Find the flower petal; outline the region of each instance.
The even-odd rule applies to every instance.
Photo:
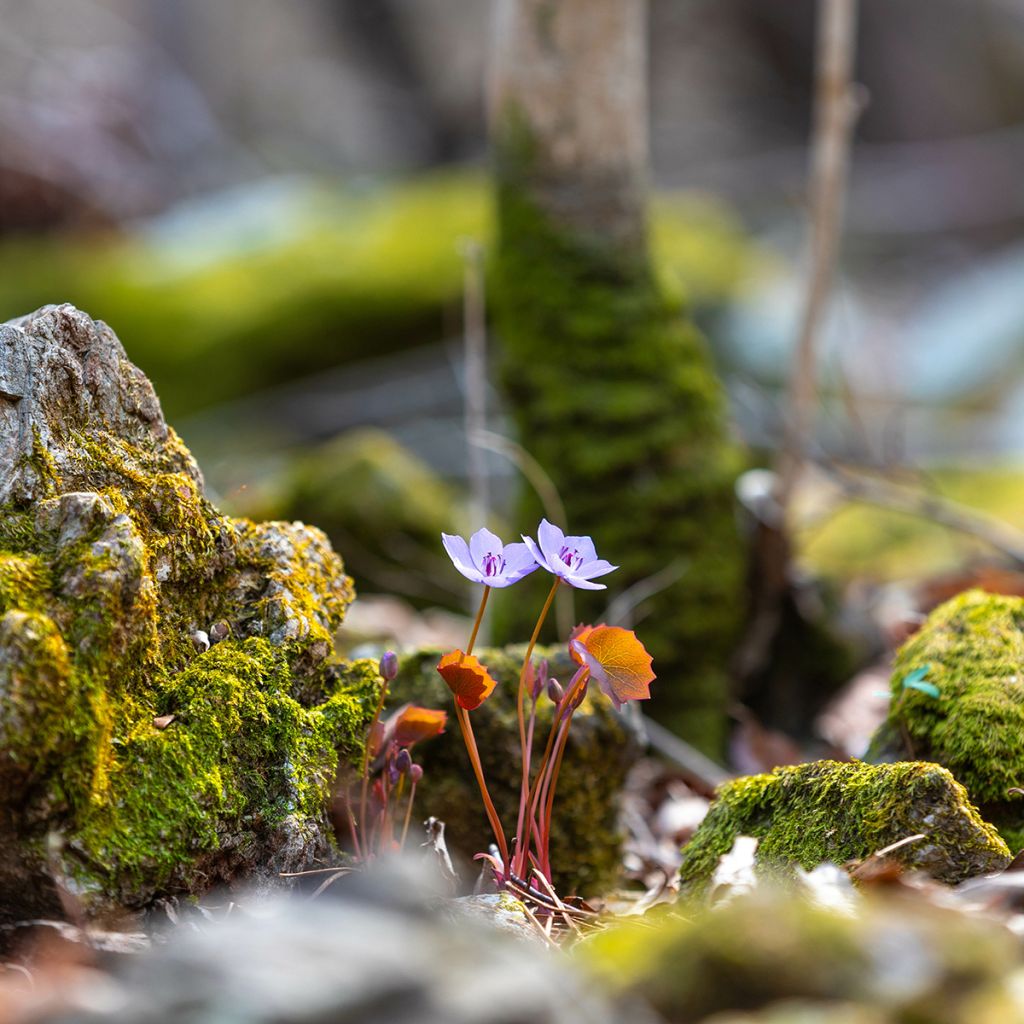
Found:
[[[612,572],[619,567],[599,558],[591,561],[583,563],[579,568],[575,570],[574,575],[580,578],[588,580]]]
[[[501,557],[503,546],[501,539],[484,527],[475,532],[470,538],[468,545],[473,564],[478,570],[482,571],[484,567],[484,557],[489,554]]]
[[[564,535],[563,531],[543,518],[538,526],[537,537],[540,549],[544,556],[546,565],[550,572],[556,573],[557,567],[562,564],[559,554],[564,543]]]
[[[452,562],[460,573],[474,582],[485,583],[483,575],[474,565],[467,542],[459,535],[449,535],[442,533],[442,543]]]
[[[466,654],[459,649],[444,656],[437,666],[437,670],[451,690],[460,706],[468,710],[474,710],[491,694],[497,684],[486,668],[474,656]]]
[[[580,557],[582,565],[597,558],[596,550],[592,538],[588,536],[566,536],[563,541],[564,546],[575,550]]]
[[[393,736],[394,742],[401,747],[408,747],[418,742],[435,737],[443,732],[447,721],[447,713],[443,710],[430,709],[414,705],[407,705],[396,717]]]
[[[528,546],[524,543],[510,543],[504,547],[503,555],[505,563],[503,575],[507,577],[510,583],[519,580],[539,567],[538,562]]]
[[[550,572],[554,572],[554,570],[537,544],[531,537],[525,535],[521,535],[524,543],[532,556],[539,566]]]
[[[652,670],[652,659],[633,631],[602,625],[596,627],[583,637],[573,641],[573,645],[580,645],[586,653],[578,651],[605,693],[618,705],[633,699],[637,700],[650,699],[649,685],[656,677]],[[591,658],[600,666],[600,672],[595,671]]]
[[[574,573],[556,573],[569,584],[579,589],[594,590],[607,589],[606,585],[591,582]]]

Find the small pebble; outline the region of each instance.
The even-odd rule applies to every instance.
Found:
[[[175,714],[168,714],[162,716],[154,717],[153,722],[153,726],[161,730],[167,728],[175,719]]]
[[[224,620],[220,620],[211,626],[209,632],[210,639],[212,643],[216,643],[228,637],[231,633],[230,625]]]

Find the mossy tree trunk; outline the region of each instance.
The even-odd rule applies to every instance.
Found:
[[[675,579],[636,609],[660,676],[653,710],[706,751],[719,753],[724,739],[727,663],[739,611],[742,559],[734,525],[731,487],[740,461],[724,430],[722,396],[700,337],[658,280],[648,254],[645,207],[646,148],[646,0],[500,0],[491,100],[500,229],[493,300],[504,354],[504,385],[518,419],[521,441],[553,478],[567,507],[570,532],[594,534],[601,555],[622,566],[605,593],[577,596],[578,613],[598,619],[610,595],[676,564],[663,579]],[[499,611],[521,631],[530,612],[521,591]]]

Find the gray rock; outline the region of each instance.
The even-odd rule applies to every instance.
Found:
[[[219,882],[305,868],[328,848],[327,792],[338,761],[358,751],[375,675],[371,669],[333,665],[333,634],[353,597],[352,584],[322,531],[299,523],[257,523],[225,517],[204,497],[202,475],[187,449],[164,420],[152,387],[109,328],[70,306],[58,305],[0,328],[0,741],[0,922],[61,915],[69,897],[87,916],[117,907],[142,907],[164,893],[195,894]]]

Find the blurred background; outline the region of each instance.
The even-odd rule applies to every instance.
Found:
[[[467,495],[467,447],[463,424],[463,297],[470,243],[493,244],[485,97],[493,4],[485,0],[0,0],[0,321],[55,301],[70,301],[110,323],[159,393],[166,414],[201,463],[214,499],[234,513],[302,518],[327,528],[363,594],[389,594],[382,626],[370,601],[352,627],[369,638],[401,619],[408,641],[455,636],[466,596],[436,543]],[[814,444],[824,459],[868,467],[1024,526],[1024,175],[1024,4],[1014,0],[867,0],[861,5],[856,76],[865,108],[857,124],[840,267],[820,360],[823,414]],[[814,30],[812,0],[650,0],[649,35],[652,244],[658,264],[704,331],[726,388],[735,427],[757,462],[776,446],[801,289]],[[991,549],[983,540],[900,512],[835,500],[834,487],[812,482],[802,494],[799,562],[838,589],[880,587],[910,576],[956,572]],[[507,455],[485,454],[496,513],[509,515],[519,470]],[[501,436],[513,434],[497,391],[487,394],[487,427]]]

